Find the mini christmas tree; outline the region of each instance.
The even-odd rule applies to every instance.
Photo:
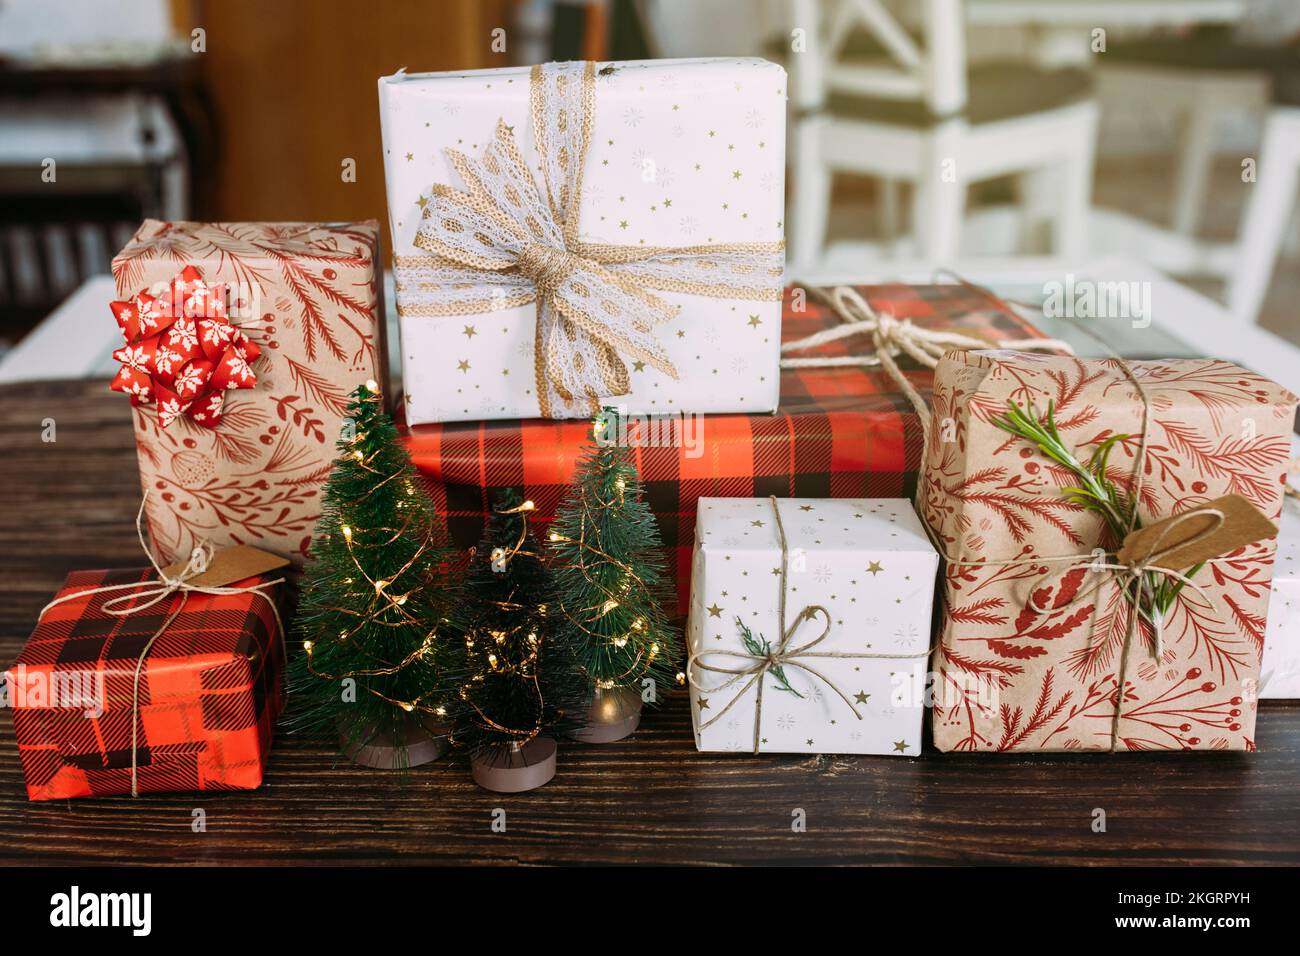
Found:
[[[440,754],[447,664],[460,656],[452,621],[456,592],[443,573],[450,557],[432,505],[389,417],[384,413],[377,384],[371,381],[353,391],[349,420],[323,494],[322,510],[310,551],[312,562],[304,573],[295,632],[305,650],[290,666],[290,696],[297,726],[339,735],[344,752],[359,762],[377,766],[411,766]]]
[[[575,486],[559,507],[549,535],[555,562],[553,591],[558,633],[571,646],[588,681],[589,725],[577,738],[600,742],[618,739],[635,730],[646,686],[655,689],[649,699],[658,702],[659,691],[682,679],[676,670],[680,646],[663,609],[669,599],[661,541],[653,514],[644,500],[640,479],[628,448],[602,439],[618,423],[613,410],[607,409],[593,421],[593,443],[581,462]]]
[[[554,772],[555,745],[548,732],[569,733],[582,702],[584,686],[569,651],[556,640],[549,603],[550,575],[527,524],[534,505],[508,490],[496,501],[484,541],[471,555],[462,610],[466,662],[458,697],[452,704],[453,742],[473,754],[475,780],[493,790],[524,790],[543,784]]]

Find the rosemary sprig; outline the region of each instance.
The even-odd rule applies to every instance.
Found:
[[[747,652],[752,656],[758,658],[766,658],[771,652],[771,643],[761,635],[756,636],[738,615],[735,620],[740,630],[743,644]],[[770,667],[769,672],[776,680],[778,684],[776,689],[788,692],[802,699],[803,695],[798,692],[789,684],[782,665],[777,664]]]
[[[1031,403],[1024,407],[1009,401],[1006,415],[992,420],[995,426],[1035,445],[1042,454],[1066,468],[1074,475],[1079,485],[1060,488],[1061,492],[1067,499],[1103,516],[1116,543],[1122,543],[1128,532],[1142,527],[1136,501],[1127,498],[1107,475],[1108,459],[1115,445],[1131,437],[1126,434],[1112,435],[1097,446],[1085,466],[1062,440],[1054,420],[1054,402],[1049,400],[1045,415],[1040,415]],[[1137,590],[1137,609],[1148,622],[1156,627],[1167,614],[1185,582],[1149,572],[1143,575]],[[1190,579],[1202,568],[1202,561],[1184,574]],[[1131,601],[1134,595],[1126,589]]]

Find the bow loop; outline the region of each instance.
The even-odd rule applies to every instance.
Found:
[[[829,612],[823,605],[810,605],[804,607],[799,613],[783,637],[778,649],[784,660],[788,660],[806,653],[821,643],[829,636],[832,624]],[[823,619],[823,629],[817,636],[805,643],[787,651],[786,647],[804,622],[813,621],[819,614]]]

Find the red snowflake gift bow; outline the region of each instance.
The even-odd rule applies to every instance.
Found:
[[[127,300],[109,304],[125,338],[125,345],[114,352],[112,357],[123,364],[109,387],[129,395],[134,406],[156,403],[159,426],[165,427],[185,413],[197,424],[212,428],[220,424],[227,390],[253,387],[257,382],[251,366],[262,352],[227,316],[223,289],[205,284],[197,267],[189,265],[157,296],[144,291]]]

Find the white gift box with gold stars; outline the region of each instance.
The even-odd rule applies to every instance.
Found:
[[[707,751],[916,755],[920,752],[927,665],[938,556],[907,499],[702,498],[699,503],[688,630],[688,678],[697,749]]]
[[[581,418],[603,403],[634,414],[774,411],[778,402],[784,199],[786,76],[781,66],[759,59],[722,58],[597,64],[593,67],[587,144],[578,193],[575,241],[603,250],[611,269],[628,268],[675,316],[652,323],[654,357],[616,348],[615,372],[627,392],[548,399],[542,369],[546,368],[541,312],[522,278],[555,285],[569,275],[574,261],[530,254],[523,266],[502,268],[500,290],[472,281],[460,287],[476,307],[458,311],[448,272],[431,275],[431,247],[415,241],[445,187],[470,190],[448,149],[479,162],[507,131],[543,197],[548,196],[546,158],[538,149],[536,123],[555,123],[556,110],[536,107],[536,74],[524,67],[450,73],[400,74],[379,80],[387,197],[394,251],[407,422],[418,423],[534,417]],[[740,258],[762,246],[763,293],[728,298],[726,283],[707,296],[671,286],[699,286],[710,265],[679,282],[673,272],[686,263],[666,261],[679,249],[707,259],[710,247],[729,249]],[[647,268],[619,265],[643,249],[661,249],[662,255]]]
[[[1300,502],[1288,497],[1283,503],[1267,618],[1260,676],[1260,697],[1268,699],[1300,699]]]

